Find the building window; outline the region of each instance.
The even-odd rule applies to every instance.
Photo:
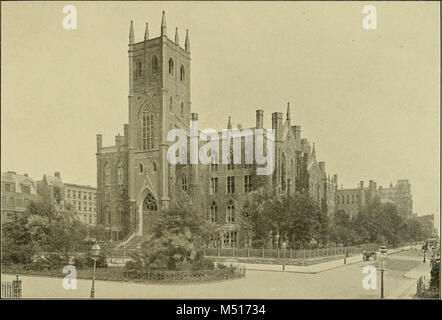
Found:
[[[185,103],[181,102],[181,108],[180,109],[181,117],[184,117],[184,104]]]
[[[210,221],[212,222],[216,222],[217,214],[217,206],[215,202],[212,202],[212,204],[210,210]]]
[[[185,79],[185,70],[183,65],[181,65],[180,70],[180,80],[182,83]]]
[[[110,185],[111,181],[111,173],[110,164],[107,162],[105,165],[104,169],[105,179],[105,185]],[[79,197],[81,200],[81,195],[79,191]]]
[[[224,233],[223,242],[223,246],[226,247],[236,247],[237,245],[237,232],[235,231],[232,231]]]
[[[186,178],[182,178],[181,181],[181,187],[182,191],[187,191],[187,180]]]
[[[138,168],[139,169],[139,173],[143,173],[143,167],[142,163],[139,163]]]
[[[110,186],[106,186],[105,189],[105,199],[109,201],[110,201],[111,197],[111,188]],[[79,210],[80,208],[80,202],[79,204]]]
[[[353,205],[354,202],[354,195],[351,195],[351,201]]]
[[[350,202],[350,198],[348,194],[347,196],[347,204],[351,203]]]
[[[106,222],[109,226],[111,223],[111,215],[109,207],[108,209],[107,207],[105,211],[106,213]]]
[[[141,78],[142,76],[142,62],[141,60],[137,60],[136,65],[136,78]]]
[[[227,165],[227,170],[232,170],[234,169],[233,158],[233,153],[232,151],[230,152],[230,156],[229,163]]]
[[[153,163],[153,171],[156,172],[157,172],[157,165],[156,161],[153,161],[152,165]]]
[[[120,186],[121,185],[124,183],[124,175],[123,166],[120,162],[117,167],[117,182]],[[89,200],[91,200],[91,196],[89,193]]]
[[[248,175],[244,176],[244,192],[246,193],[250,193],[252,190],[252,177],[251,175]]]
[[[169,75],[173,76],[174,72],[174,63],[172,58],[169,58]]]
[[[211,178],[210,183],[210,194],[213,195],[218,193],[218,178]]]
[[[158,71],[158,58],[155,56],[153,56],[152,61],[152,73],[157,73]]]
[[[229,202],[226,209],[226,222],[229,223],[234,223],[235,221],[235,207],[233,203],[231,202]]]
[[[145,198],[143,204],[143,211],[157,211],[158,209],[157,204],[155,199],[152,195],[151,193],[148,193]]]
[[[143,142],[143,150],[148,150],[153,149],[154,141],[153,142],[154,124],[154,117],[153,112],[151,108],[146,108],[143,112],[142,118]]]
[[[214,163],[216,164],[212,163],[210,167],[211,172],[218,172],[218,164]]]
[[[171,95],[169,103],[170,112],[173,112],[173,98]]]
[[[30,194],[31,193],[30,188],[30,186],[23,185],[22,188],[22,193],[26,194]]]
[[[230,176],[228,177],[227,178],[227,194],[233,194],[235,191],[235,185],[234,176]]]
[[[5,187],[5,191],[10,192],[11,191],[11,187],[10,184],[5,183],[4,185]]]

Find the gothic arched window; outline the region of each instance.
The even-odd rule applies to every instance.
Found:
[[[185,79],[185,70],[183,65],[181,65],[180,70],[180,81],[182,81],[182,83]]]
[[[147,108],[143,111],[142,116],[142,128],[143,146],[143,150],[148,150],[153,149],[154,145],[153,135],[154,131],[154,115],[151,108]]]
[[[124,182],[124,175],[123,166],[121,162],[120,162],[117,167],[117,184],[122,185]]]
[[[153,171],[156,172],[157,172],[157,165],[156,161],[153,161],[152,165],[153,163]]]
[[[158,58],[155,56],[153,56],[152,61],[152,73],[157,73],[158,71]]]
[[[181,110],[180,108],[181,117],[184,117],[184,104],[185,103],[181,102]]]
[[[235,222],[235,207],[233,203],[233,202],[230,201],[227,205],[226,216],[226,222],[231,223]]]
[[[210,221],[212,222],[216,222],[217,212],[217,206],[215,202],[212,202],[212,204],[210,210]]]
[[[174,73],[174,62],[172,58],[169,58],[169,73],[172,77]]]
[[[108,209],[107,207],[105,211],[106,215],[106,223],[110,225],[111,223],[111,215],[109,207]]]
[[[137,60],[136,65],[136,78],[141,78],[142,76],[142,62],[141,60]]]
[[[145,198],[143,202],[143,211],[157,211],[158,209],[157,204],[155,199],[151,193],[148,193]]]
[[[105,185],[110,185],[111,179],[111,173],[110,164],[107,162],[104,167],[105,183]]]

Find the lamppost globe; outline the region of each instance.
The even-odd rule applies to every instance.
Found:
[[[91,249],[92,253],[92,255],[94,258],[98,258],[100,253],[101,248],[100,247],[98,244],[99,243],[95,243],[92,247]]]

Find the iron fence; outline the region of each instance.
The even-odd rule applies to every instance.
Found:
[[[221,257],[244,258],[261,258],[280,259],[284,257],[287,259],[304,259],[302,260],[338,256],[346,255],[349,256],[360,254],[364,251],[364,248],[358,247],[331,247],[329,248],[324,248],[300,250],[287,249],[283,251],[282,249],[268,249],[264,248],[260,249],[248,248],[204,248],[204,256]]]
[[[18,279],[17,275],[16,279],[11,282],[7,281],[2,281],[1,284],[1,298],[12,298],[17,299],[22,297],[22,281]]]
[[[149,282],[160,282],[164,283],[171,282],[175,283],[178,282],[196,282],[211,281],[226,280],[244,277],[246,274],[245,266],[231,266],[224,269],[204,270],[185,270],[173,271],[151,270],[124,270],[123,273],[126,280],[145,280]]]

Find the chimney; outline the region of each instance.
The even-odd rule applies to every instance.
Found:
[[[124,124],[124,140],[126,145],[128,144],[129,138],[129,126],[128,124]]]
[[[263,129],[263,117],[264,111],[262,110],[256,110],[256,129]]]
[[[118,133],[117,137],[116,135],[115,138],[115,144],[117,148],[119,148],[123,145],[124,137],[122,136]]]
[[[98,154],[101,150],[102,146],[102,134],[98,134],[96,135],[97,145],[97,152]]]
[[[54,176],[60,178],[60,172],[54,172]]]
[[[282,125],[282,118],[283,116],[281,112],[275,112],[273,113],[272,114],[272,129],[276,130],[275,131],[275,141],[281,141]]]
[[[191,120],[194,121],[198,121],[198,113],[191,113]]]

